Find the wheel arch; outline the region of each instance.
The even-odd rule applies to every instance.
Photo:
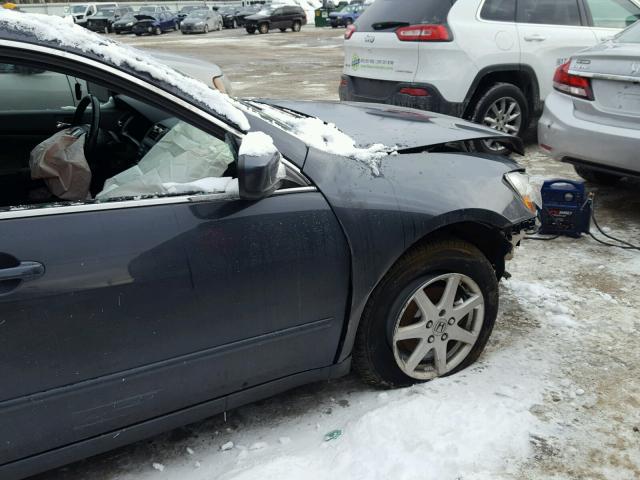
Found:
[[[343,335],[336,356],[336,363],[340,363],[351,356],[357,332],[361,321],[364,308],[386,274],[408,253],[428,242],[442,238],[451,237],[466,241],[475,246],[484,254],[495,269],[498,280],[505,274],[505,257],[510,251],[512,247],[506,233],[507,227],[504,223],[505,218],[497,213],[486,210],[467,211],[461,212],[456,212],[443,215],[432,220],[432,228],[415,238],[396,258],[392,259],[384,272],[369,291],[358,303],[352,303],[352,308],[348,314]]]
[[[463,106],[464,118],[468,118],[473,110],[473,106],[479,97],[492,85],[498,83],[509,83],[514,85],[522,90],[528,103],[529,111],[534,114],[542,110],[542,106],[539,84],[536,74],[531,66],[519,64],[505,64],[486,67],[480,70],[474,79],[465,97]]]

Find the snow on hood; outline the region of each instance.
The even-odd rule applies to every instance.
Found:
[[[61,46],[96,55],[108,62],[120,67],[127,66],[137,72],[146,74],[158,81],[168,84],[232,122],[244,131],[249,130],[249,122],[244,114],[227,95],[211,88],[200,81],[184,75],[158,61],[148,54],[99,35],[60,17],[49,15],[14,12],[6,9],[0,9],[0,29],[17,30],[36,37],[41,42],[56,42]]]
[[[382,159],[390,154],[397,152],[397,148],[378,143],[374,143],[363,147],[357,146],[354,139],[340,130],[333,124],[314,117],[301,117],[273,107],[265,103],[250,103],[272,119],[272,123],[282,129],[282,123],[287,127],[287,131],[295,136],[308,146],[333,154],[353,158],[366,164],[376,176],[380,175],[380,164]]]

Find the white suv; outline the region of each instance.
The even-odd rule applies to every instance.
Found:
[[[345,33],[345,63],[339,90],[340,100],[388,103],[444,113],[469,119],[511,134],[521,135],[527,127],[531,116],[541,111],[544,99],[551,90],[554,71],[575,52],[609,38],[640,17],[640,0],[376,0]],[[504,153],[505,148],[493,141],[476,144],[478,150],[494,153]]]

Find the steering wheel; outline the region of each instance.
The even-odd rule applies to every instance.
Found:
[[[86,125],[83,121],[84,114],[88,106],[91,105],[91,120],[88,126],[88,132],[85,139],[84,149],[85,157],[89,157],[96,147],[100,121],[100,102],[94,95],[87,95],[82,98],[77,106],[73,117],[72,124],[74,126],[82,126]]]

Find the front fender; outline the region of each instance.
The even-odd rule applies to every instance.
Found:
[[[521,168],[513,161],[500,157],[476,155],[464,153],[431,153],[401,154],[386,157],[379,166],[380,174],[376,176],[366,163],[310,149],[303,170],[326,197],[345,233],[351,251],[352,285],[351,306],[345,326],[342,346],[335,359],[340,362],[350,355],[361,314],[371,293],[392,265],[413,245],[430,234],[449,225],[460,223],[476,223],[509,234],[515,226],[531,220],[532,214],[504,180],[504,174]]]

